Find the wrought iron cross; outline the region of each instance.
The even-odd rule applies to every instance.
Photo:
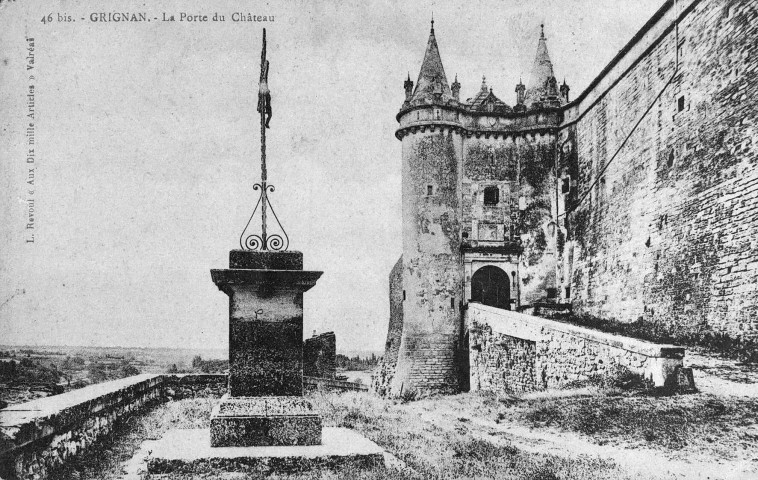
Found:
[[[271,96],[268,84],[269,62],[266,58],[266,31],[264,27],[263,36],[257,110],[260,116],[261,150],[261,182],[253,185],[254,190],[261,189],[261,194],[257,204],[247,224],[240,237],[240,245],[242,249],[263,251],[270,250],[278,251],[288,249],[289,239],[276,215],[268,197],[269,193],[274,192],[275,187],[268,184],[266,158],[266,134],[272,115]],[[261,225],[260,236],[255,232],[248,232],[251,222],[260,204],[261,210]],[[279,228],[281,233],[269,233],[267,221],[267,209],[270,209]]]

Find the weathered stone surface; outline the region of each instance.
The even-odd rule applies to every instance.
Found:
[[[310,402],[302,397],[233,397],[225,396],[214,408],[211,414],[211,445],[215,447],[246,446],[298,445],[318,445],[321,441],[321,418]]]
[[[67,461],[82,453],[94,443],[112,431],[116,423],[148,405],[162,401],[167,378],[161,375],[144,374],[94,385],[58,395],[43,398],[22,404],[12,405],[0,411],[0,478],[44,478]]]
[[[229,269],[236,269],[277,270],[303,270],[303,256],[302,252],[294,251],[286,251],[280,252],[266,251],[231,250],[229,258]]]
[[[302,395],[303,390],[302,379],[302,316],[276,322],[240,320],[230,320],[230,364],[229,389],[232,396],[239,396]]]
[[[178,475],[201,474],[214,474],[218,475],[229,472],[260,474],[268,474],[274,472],[299,472],[320,467],[354,466],[360,468],[369,468],[384,464],[383,450],[374,443],[352,430],[341,428],[324,428],[322,444],[311,446],[233,447],[211,447],[208,441],[208,430],[170,430],[153,447],[147,463],[149,474],[174,474]]]
[[[384,354],[376,368],[372,373],[371,390],[383,396],[388,393],[394,375],[400,348],[403,326],[403,297],[404,293],[402,281],[403,269],[402,255],[396,262],[389,275],[389,292],[390,314],[389,323],[385,346]]]
[[[255,252],[231,251],[230,256],[230,265],[255,266],[277,266],[291,268],[287,270],[233,269],[210,271],[215,284],[230,297],[230,339],[229,354],[230,364],[229,389],[232,396],[302,395],[303,321],[303,292],[314,286],[322,272],[295,270],[297,266],[302,267],[302,255],[298,252]]]
[[[278,446],[319,445],[322,440],[322,423],[319,415],[280,415],[273,416],[212,417],[210,426],[211,446],[216,447]]]
[[[334,332],[326,332],[306,339],[303,344],[303,373],[305,376],[326,378],[335,378],[336,374],[336,337]]]
[[[757,64],[758,24],[754,2],[678,1],[681,18],[677,45],[677,29],[663,30],[674,22],[674,10],[671,6],[621,59],[587,98],[565,113],[572,124],[565,129],[565,139],[575,147],[579,195],[597,181],[590,194],[568,218],[574,262],[569,277],[575,311],[621,321],[647,320],[675,335],[721,334],[741,338],[758,338],[758,161],[758,133],[754,120],[758,114],[758,82],[754,81]],[[614,154],[650,105],[651,109],[619,154]],[[599,168],[611,162],[601,177]]]
[[[616,375],[621,367],[651,381],[656,387],[669,388],[677,384],[677,375],[681,375],[684,353],[684,348],[672,345],[661,345],[606,333],[482,305],[471,304],[467,311],[466,322],[468,326],[472,389],[509,393],[559,387],[569,382],[586,379],[592,375]]]

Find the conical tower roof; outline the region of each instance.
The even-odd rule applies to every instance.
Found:
[[[527,103],[544,100],[548,95],[547,87],[548,81],[555,78],[552,63],[548,52],[544,30],[544,25],[541,25],[540,37],[538,43],[537,52],[529,80],[526,90],[526,95]]]
[[[434,30],[434,22],[432,19],[432,26],[426,50],[415,89],[413,94],[413,98],[419,98],[423,96],[429,96],[440,93],[443,97],[452,98],[452,93],[445,74],[444,69],[439,52]]]
[[[541,88],[549,78],[554,77],[553,66],[549,56],[544,33],[544,25],[541,25],[541,31],[535,60],[533,65],[529,82],[527,89]]]

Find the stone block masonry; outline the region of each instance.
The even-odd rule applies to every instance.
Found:
[[[384,355],[372,375],[371,390],[383,396],[388,392],[395,370],[400,347],[403,327],[403,301],[404,293],[402,280],[403,270],[403,260],[402,255],[394,265],[389,275],[389,292],[390,314],[388,330],[386,339]]]
[[[676,384],[676,374],[683,364],[684,348],[672,345],[660,345],[614,335],[540,318],[478,304],[470,304],[466,314],[470,351],[470,389],[507,393],[523,392],[559,387],[573,381],[582,380],[594,375],[613,374],[621,367],[641,376],[659,387]]]
[[[327,378],[335,379],[336,373],[336,337],[334,332],[328,332],[305,339],[303,346],[303,375],[312,377]]]
[[[6,480],[54,478],[55,471],[67,461],[86,452],[89,447],[112,432],[118,423],[144,408],[172,398],[186,398],[196,396],[219,396],[226,387],[227,375],[156,375],[146,374],[94,385],[65,393],[11,406],[0,411],[0,477]]]
[[[733,338],[758,339],[758,101],[758,7],[757,2],[720,0],[700,1],[678,1],[678,12],[669,1],[592,87],[568,109],[560,138],[575,146],[578,194],[590,193],[568,216],[569,249],[574,259],[566,279],[575,312],[622,321],[644,320],[661,325],[673,335],[723,334]],[[614,160],[610,160],[639,120],[643,119]],[[569,210],[578,197],[566,199]]]

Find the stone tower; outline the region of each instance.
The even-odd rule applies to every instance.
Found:
[[[443,67],[432,22],[432,26],[420,72],[413,92],[406,100],[398,117],[401,125],[412,125],[412,132],[402,137],[402,162],[403,266],[402,271],[404,323],[396,372],[391,390],[395,395],[409,389],[428,389],[438,391],[458,391],[458,373],[456,355],[460,346],[460,303],[462,299],[462,272],[460,268],[460,192],[461,138],[455,100]]]
[[[544,31],[540,35],[534,67],[528,85],[517,86],[517,108],[511,108],[498,98],[484,77],[477,95],[464,101],[460,99],[461,83],[448,84],[432,22],[432,26],[416,86],[409,78],[404,82],[405,100],[397,117],[399,127],[395,135],[402,143],[402,180],[403,243],[402,270],[402,331],[397,361],[388,391],[395,396],[410,390],[456,392],[467,387],[466,360],[468,356],[462,311],[470,300],[509,309],[518,307],[522,300],[548,296],[548,289],[555,291],[555,255],[549,249],[557,244],[548,237],[556,235],[553,221],[555,182],[555,138],[563,102],[548,53]]]

